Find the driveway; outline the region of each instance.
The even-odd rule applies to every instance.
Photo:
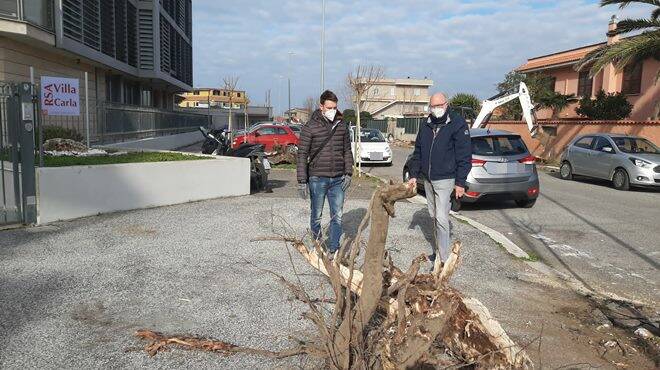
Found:
[[[613,293],[621,297],[643,303],[651,308],[660,306],[660,192],[651,190],[616,191],[606,182],[582,179],[575,181],[562,181],[553,173],[540,172],[541,194],[533,209],[520,209],[512,202],[496,202],[465,205],[460,213],[501,232],[526,251],[538,256],[549,265],[578,280],[590,289],[605,293]],[[401,169],[411,149],[395,148],[393,167],[376,167],[365,169],[370,173],[386,178],[401,179]]]

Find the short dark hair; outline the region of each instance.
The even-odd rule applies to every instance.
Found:
[[[320,104],[322,105],[328,100],[338,103],[338,99],[336,95],[336,94],[329,90],[327,90],[323,92],[320,97]]]

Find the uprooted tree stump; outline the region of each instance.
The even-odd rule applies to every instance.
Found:
[[[312,300],[302,288],[279,277],[296,298],[306,303],[311,310],[304,315],[316,326],[318,340],[284,352],[274,352],[244,348],[222,342],[197,338],[168,336],[148,331],[139,331],[137,335],[152,342],[145,348],[152,355],[171,344],[219,352],[225,355],[241,352],[253,353],[278,358],[300,354],[305,354],[324,359],[330,369],[383,369],[434,368],[469,364],[482,368],[532,368],[532,363],[523,350],[513,342],[499,324],[478,300],[467,297],[447,284],[460,260],[461,242],[452,244],[452,253],[444,265],[437,260],[430,274],[420,273],[420,266],[427,260],[424,255],[414,258],[406,272],[395,267],[385,248],[390,217],[394,217],[394,202],[415,196],[415,188],[406,184],[390,184],[377,189],[371,200],[368,211],[361,223],[355,241],[344,243],[335,259],[331,261],[318,244],[310,249],[300,240],[284,237],[310,265],[328,277],[336,298],[331,315],[324,315],[318,303]],[[361,248],[361,235],[370,223],[371,228],[366,246],[362,271],[354,267]]]

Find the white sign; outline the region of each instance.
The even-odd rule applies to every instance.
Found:
[[[41,108],[44,114],[54,116],[80,116],[79,79],[42,76],[41,79]]]

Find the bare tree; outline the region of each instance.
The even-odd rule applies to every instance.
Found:
[[[223,79],[224,83],[224,89],[228,92],[229,98],[229,109],[228,124],[228,128],[230,132],[230,136],[233,136],[232,117],[232,111],[236,88],[239,78],[231,76]]]
[[[305,101],[303,106],[310,114],[314,112],[315,111],[318,104],[317,103],[317,99],[316,99],[312,97],[307,97]]]
[[[352,93],[352,100],[356,109],[356,147],[355,164],[358,168],[358,176],[361,176],[361,161],[359,140],[361,132],[361,125],[360,114],[364,104],[363,98],[365,98],[369,90],[378,82],[384,78],[384,69],[379,66],[369,65],[371,66],[358,66],[354,72],[348,74],[347,81]]]

